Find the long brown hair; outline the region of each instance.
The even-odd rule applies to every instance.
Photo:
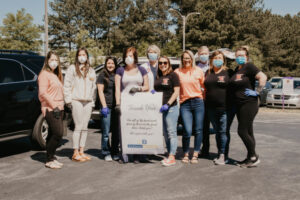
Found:
[[[171,65],[170,62],[169,58],[166,56],[161,56],[160,58],[159,56],[158,63],[160,59],[163,58],[167,60],[168,64],[168,69],[167,74],[170,74],[173,70]],[[158,78],[162,76],[163,76],[162,72],[159,67],[158,65],[158,69],[157,78]]]
[[[136,65],[138,62],[138,56],[137,51],[135,47],[130,47],[126,48],[123,52],[123,61],[126,66],[125,60],[127,56],[127,53],[131,51],[133,52],[134,62]]]
[[[221,54],[223,57],[223,64],[221,68],[222,70],[226,70],[227,69],[226,64],[226,58],[224,54],[220,51],[216,50],[217,51],[214,51],[212,55],[210,57],[209,69],[208,73],[210,74],[213,70],[213,61],[214,57],[215,57]]]
[[[42,70],[42,71],[45,70],[51,72],[52,72],[57,75],[58,79],[62,82],[63,82],[63,78],[61,70],[61,66],[59,57],[54,51],[50,51],[47,53],[47,57],[46,55],[44,63]],[[52,55],[56,56],[58,60],[58,65],[54,71],[53,72],[49,65],[49,59],[50,59]]]
[[[90,64],[89,59],[89,55],[87,49],[84,47],[82,47],[78,49],[76,53],[75,62],[75,67],[77,76],[82,77],[82,75],[80,71],[80,67],[79,67],[81,63],[80,63],[78,58],[79,54],[80,51],[84,51],[86,53],[87,57],[87,59],[85,63],[84,62],[85,67],[84,65],[85,68],[83,77],[85,78],[89,70]]]

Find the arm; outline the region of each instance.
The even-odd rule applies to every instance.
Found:
[[[96,92],[97,88],[96,83],[96,74],[94,70],[93,69],[93,74],[95,78],[94,77],[93,84],[92,88],[93,87],[92,89],[93,95],[93,107],[95,107],[96,97],[97,96]]]
[[[65,103],[67,104],[71,103],[72,99],[72,90],[74,83],[74,76],[72,67],[74,66],[70,66],[65,76],[64,83],[64,89]]]
[[[38,81],[39,94],[40,100],[43,100],[48,103],[53,110],[55,105],[53,104],[53,100],[50,95],[48,95],[47,91],[49,87],[49,83],[48,79],[47,74],[46,74],[42,72],[39,76]]]
[[[255,77],[258,81],[259,82],[258,86],[256,90],[258,93],[261,92],[266,83],[267,79],[267,77],[264,73],[260,71],[260,72],[257,73]]]
[[[174,87],[174,91],[172,95],[168,101],[169,106],[170,105],[175,101],[176,101],[177,97],[179,96],[180,88],[181,87]]]
[[[116,76],[115,74],[115,91],[116,105],[120,105],[121,91],[121,76],[117,74]]]
[[[97,84],[99,97],[101,104],[103,108],[107,107],[107,106],[105,98],[103,91],[104,91],[104,84]]]
[[[141,88],[142,92],[147,92],[149,89],[149,79],[147,74],[143,76],[143,81],[144,83],[142,87]]]

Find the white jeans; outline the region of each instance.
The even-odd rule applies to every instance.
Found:
[[[75,149],[79,149],[79,147],[85,147],[86,140],[88,131],[88,123],[90,119],[92,111],[92,102],[84,102],[73,100],[72,103],[72,114],[75,126],[75,129],[73,133],[73,148]]]

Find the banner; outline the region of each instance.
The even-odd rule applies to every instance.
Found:
[[[123,154],[160,154],[164,153],[163,138],[162,115],[159,111],[162,105],[162,93],[158,92],[154,94],[150,93],[137,93],[133,95],[125,93],[121,95],[121,126],[122,148]]]

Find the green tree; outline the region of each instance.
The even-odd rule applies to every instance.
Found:
[[[42,42],[40,39],[41,30],[38,26],[33,24],[33,18],[30,14],[26,13],[25,9],[21,8],[23,9],[17,11],[16,15],[9,13],[5,16],[7,17],[3,19],[3,25],[0,29],[0,37],[1,35],[0,44],[0,49],[10,49],[23,50],[40,51]]]

